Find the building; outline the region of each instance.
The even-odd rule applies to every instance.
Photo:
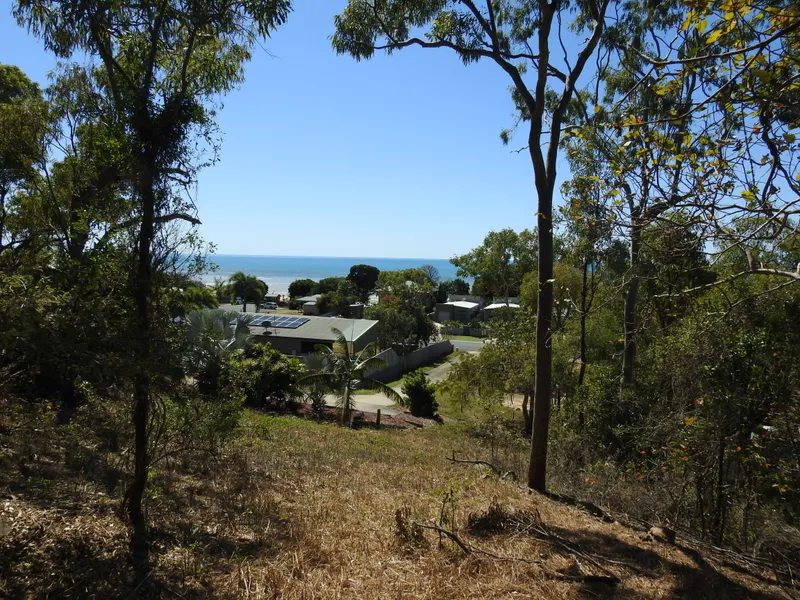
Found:
[[[510,302],[507,304],[504,302],[495,302],[483,308],[483,320],[488,321],[496,315],[498,310],[503,309],[519,309],[520,307],[519,303],[514,303]]]
[[[268,314],[244,313],[253,319],[250,326],[250,331],[256,342],[267,342],[275,349],[287,355],[302,355],[314,352],[316,345],[321,344],[332,348],[337,338],[330,328],[340,329],[347,339],[351,352],[358,352],[365,348],[369,343],[376,342],[378,334],[378,320],[334,318],[311,316],[292,316]]]
[[[319,315],[319,308],[317,304],[318,299],[323,295],[321,293],[308,296],[296,298],[297,306],[301,307],[304,315]]]
[[[479,302],[474,302],[461,300],[442,303],[437,303],[434,312],[434,320],[441,323],[451,321],[455,321],[466,324],[470,322],[477,317],[480,307]]]

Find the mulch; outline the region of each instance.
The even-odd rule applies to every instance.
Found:
[[[405,410],[393,417],[382,413],[380,427],[382,429],[417,429],[440,424],[440,420],[412,416],[409,410]],[[277,411],[281,414],[292,414],[299,417],[337,424],[340,423],[341,415],[339,408],[325,407],[321,415],[314,415],[309,404],[303,404],[286,411]],[[376,428],[377,413],[352,410],[353,420],[353,428]],[[275,413],[276,411],[268,411]]]

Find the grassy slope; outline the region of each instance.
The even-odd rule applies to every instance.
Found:
[[[487,446],[465,433],[464,424],[400,431],[349,430],[290,417],[272,417],[246,412],[239,438],[217,459],[195,464],[165,464],[156,469],[148,513],[154,529],[154,572],[143,582],[132,577],[126,562],[126,532],[114,514],[121,486],[115,485],[113,468],[120,457],[86,442],[76,447],[64,431],[43,431],[39,422],[40,435],[6,450],[0,473],[0,518],[10,530],[0,541],[0,596],[78,598],[142,597],[299,598],[558,598],[783,597],[776,586],[734,571],[692,549],[645,542],[623,526],[605,523],[576,510],[535,495],[509,481],[501,481],[477,467],[453,464],[443,459],[454,451],[464,457],[488,458]],[[537,565],[463,554],[448,541],[440,546],[434,532],[426,532],[422,544],[405,543],[397,534],[396,510],[420,522],[440,518],[445,490],[452,490],[454,517],[446,524],[469,543],[496,554],[540,560],[549,572],[566,569],[576,573],[575,559],[569,554],[520,531],[478,538],[467,533],[468,514],[484,511],[494,502],[510,510],[537,511],[548,530],[590,553],[626,564],[599,563],[623,579],[616,591],[553,579]],[[524,459],[524,447],[500,456],[511,467]],[[603,574],[599,567],[581,559],[585,573]]]

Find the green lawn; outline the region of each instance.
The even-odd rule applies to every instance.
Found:
[[[464,341],[468,341],[483,342],[487,338],[475,337],[477,336],[457,335],[448,336],[448,339],[453,340]]]

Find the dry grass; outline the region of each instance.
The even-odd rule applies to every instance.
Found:
[[[489,450],[454,425],[410,430],[350,430],[293,417],[272,417],[246,412],[239,438],[215,458],[157,466],[147,508],[153,531],[153,570],[145,580],[135,580],[126,560],[126,531],[114,513],[124,482],[114,476],[121,457],[86,437],[77,448],[70,440],[77,432],[55,427],[46,418],[6,435],[0,482],[0,596],[15,598],[77,598],[196,597],[309,599],[316,598],[674,598],[791,598],[767,573],[754,575],[739,571],[688,546],[669,546],[645,541],[622,525],[605,523],[578,510],[530,493],[509,481],[500,481],[482,468],[450,463],[445,458],[454,450],[463,457],[486,458]],[[467,556],[455,544],[428,530],[410,532],[412,522],[440,522],[472,547],[514,560],[497,560],[475,551]],[[614,574],[622,580],[616,588],[559,580],[555,574]]]

